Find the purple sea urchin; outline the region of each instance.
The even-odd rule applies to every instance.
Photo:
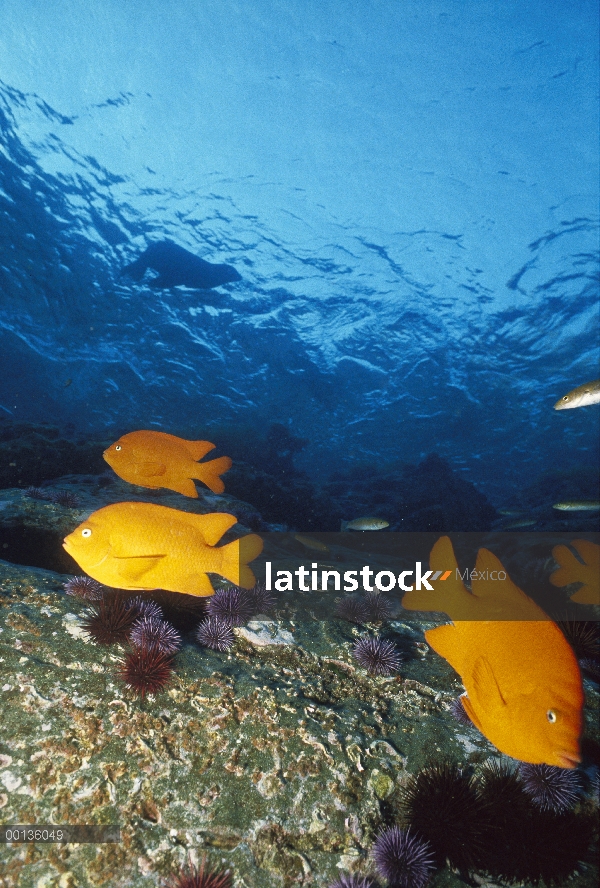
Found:
[[[80,505],[80,501],[78,497],[70,491],[62,490],[58,490],[52,492],[48,498],[54,503],[66,508],[76,508]]]
[[[573,649],[578,659],[593,658],[600,656],[600,628],[597,621],[585,620],[563,620],[556,622],[566,639]]]
[[[267,591],[264,583],[257,583],[253,589],[248,593],[251,610],[251,615],[264,614],[268,614],[273,608],[275,604],[275,600],[271,593]]]
[[[154,600],[141,595],[139,595],[127,600],[127,607],[135,609],[138,616],[142,616],[153,617],[157,619],[163,619],[163,612],[161,608]]]
[[[242,626],[252,615],[252,603],[247,591],[235,586],[234,588],[220,589],[209,600],[207,606],[208,615],[214,617],[218,617],[224,621],[228,622],[230,626]]]
[[[42,488],[34,486],[31,486],[25,489],[24,494],[26,497],[44,501],[48,501],[52,499],[52,494]]]
[[[442,865],[447,858],[452,865],[463,871],[467,871],[482,864],[490,829],[487,804],[481,797],[474,779],[466,774],[454,763],[445,762],[427,766],[411,778],[403,790],[403,809],[407,821],[416,832],[430,843],[438,864]]]
[[[574,807],[581,790],[581,781],[577,771],[562,769],[558,767],[545,764],[538,764],[520,763],[519,772],[525,792],[539,809],[559,813]]]
[[[377,888],[376,882],[369,877],[355,874],[343,873],[333,882],[329,886],[329,888]]]
[[[62,585],[67,595],[73,596],[84,600],[95,601],[102,599],[104,587],[97,581],[87,576],[75,576]]]
[[[335,616],[346,621],[359,624],[367,621],[367,612],[364,599],[356,596],[346,596],[338,602],[335,611]]]
[[[129,607],[127,602],[120,596],[104,596],[98,604],[89,609],[85,615],[83,622],[83,630],[97,643],[103,645],[109,645],[127,641],[134,621],[137,616],[135,609]]]
[[[173,670],[173,658],[156,647],[139,647],[128,653],[122,662],[118,674],[120,679],[127,685],[143,697],[147,694],[155,694],[167,685],[171,678]]]
[[[196,638],[201,645],[218,651],[226,651],[234,644],[234,635],[230,624],[226,621],[219,617],[211,616],[201,622],[196,631]]]
[[[370,622],[382,622],[388,619],[392,612],[392,602],[382,594],[371,593],[367,593],[364,600],[365,609],[367,617]]]
[[[362,637],[354,646],[352,653],[357,662],[371,673],[377,675],[387,676],[398,670],[401,660],[401,656],[397,648],[392,642],[376,637]]]
[[[136,619],[131,629],[130,636],[131,643],[136,647],[156,647],[164,653],[173,654],[181,645],[181,637],[174,627],[169,623],[152,615],[145,614]]]
[[[206,857],[203,857],[198,868],[189,863],[182,869],[178,875],[171,876],[166,884],[166,888],[232,888],[233,882],[233,874],[228,870],[224,870],[219,867],[214,867],[208,863]]]
[[[406,831],[394,826],[383,831],[376,840],[372,849],[372,853],[377,869],[382,876],[387,879],[391,888],[422,888],[428,881],[434,869],[434,854],[428,842],[411,832],[410,827]]]
[[[456,721],[465,726],[469,726],[473,727],[473,724],[464,707],[462,702],[461,695],[453,700],[449,707],[449,711],[456,720]]]

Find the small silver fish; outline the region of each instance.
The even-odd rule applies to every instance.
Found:
[[[383,529],[390,526],[386,520],[374,517],[364,517],[346,521],[341,521],[341,531],[353,530],[362,531],[374,531]]]
[[[596,511],[600,510],[600,501],[578,501],[574,500],[572,501],[562,501],[553,505],[553,508],[562,511]]]
[[[596,380],[579,386],[569,392],[554,404],[554,409],[559,410],[576,408],[600,403],[600,380]]]
[[[306,535],[295,533],[294,538],[305,547],[312,550],[324,552],[330,552],[329,548],[322,542]]]
[[[499,529],[504,530],[514,530],[522,528],[529,527],[533,526],[538,523],[538,520],[534,518],[523,518],[512,521],[506,524],[501,525]]]

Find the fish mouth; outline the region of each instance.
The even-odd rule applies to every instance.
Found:
[[[557,759],[559,763],[559,767],[566,769],[572,769],[577,768],[581,761],[581,759],[579,755],[562,751],[557,754]]]

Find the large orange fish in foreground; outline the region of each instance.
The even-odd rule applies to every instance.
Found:
[[[524,762],[575,768],[580,761],[579,739],[582,731],[583,694],[581,677],[576,657],[556,624],[506,576],[505,580],[483,579],[495,571],[504,572],[501,562],[487,549],[479,549],[475,567],[478,577],[472,581],[472,593],[468,592],[457,573],[457,564],[450,539],[442,536],[434,545],[430,558],[431,570],[452,571],[449,580],[433,582],[434,592],[410,590],[401,601],[405,608],[426,611],[444,611],[454,622],[424,632],[427,643],[459,673],[466,691],[461,700],[467,713],[477,728],[503,753]]]
[[[571,541],[570,545],[576,550],[583,562],[579,561],[567,546],[561,545],[555,546],[552,551],[553,558],[561,566],[550,575],[550,582],[555,586],[560,587],[575,583],[584,584],[570,597],[570,601],[585,604],[600,605],[600,546],[592,541],[580,539]]]
[[[106,461],[121,478],[130,483],[154,489],[167,488],[196,499],[198,495],[193,479],[199,480],[215,493],[222,493],[225,488],[220,476],[231,468],[232,460],[226,456],[203,463],[197,462],[216,446],[210,442],[186,440],[164,432],[141,430],[126,434],[104,451],[103,456]]]
[[[126,590],[145,590],[162,589],[197,596],[212,596],[215,590],[206,574],[215,573],[243,588],[253,588],[256,579],[247,564],[262,552],[263,542],[259,536],[250,534],[220,547],[215,546],[226,531],[236,523],[236,517],[226,513],[193,514],[153,504],[134,502],[123,502],[100,508],[64,539],[63,547],[89,576],[105,585]]]

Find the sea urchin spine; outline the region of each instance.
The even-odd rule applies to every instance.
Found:
[[[519,773],[526,793],[540,810],[553,811],[557,813],[568,810],[574,806],[581,791],[581,784],[579,775],[576,771],[562,769],[558,767],[545,764],[539,764],[519,763]]]
[[[199,867],[195,867],[191,862],[181,870],[179,874],[171,877],[166,884],[166,888],[232,888],[233,882],[233,876],[230,871],[210,865],[205,857],[203,857]]]
[[[376,840],[373,846],[372,853],[377,869],[382,876],[387,879],[391,888],[423,888],[428,881],[434,869],[434,858],[432,850],[428,842],[411,832],[410,828],[405,831],[395,826],[383,831]]]
[[[142,699],[147,694],[154,694],[163,689],[171,681],[173,658],[156,647],[139,647],[128,653],[122,662],[118,675],[126,685],[141,695]]]
[[[230,624],[226,621],[219,617],[211,616],[201,622],[198,627],[196,633],[196,638],[201,645],[218,651],[226,651],[234,644],[234,635]]]
[[[359,664],[375,675],[387,676],[398,670],[401,660],[401,656],[395,645],[391,642],[377,637],[363,637],[357,642],[352,650],[352,654]]]

